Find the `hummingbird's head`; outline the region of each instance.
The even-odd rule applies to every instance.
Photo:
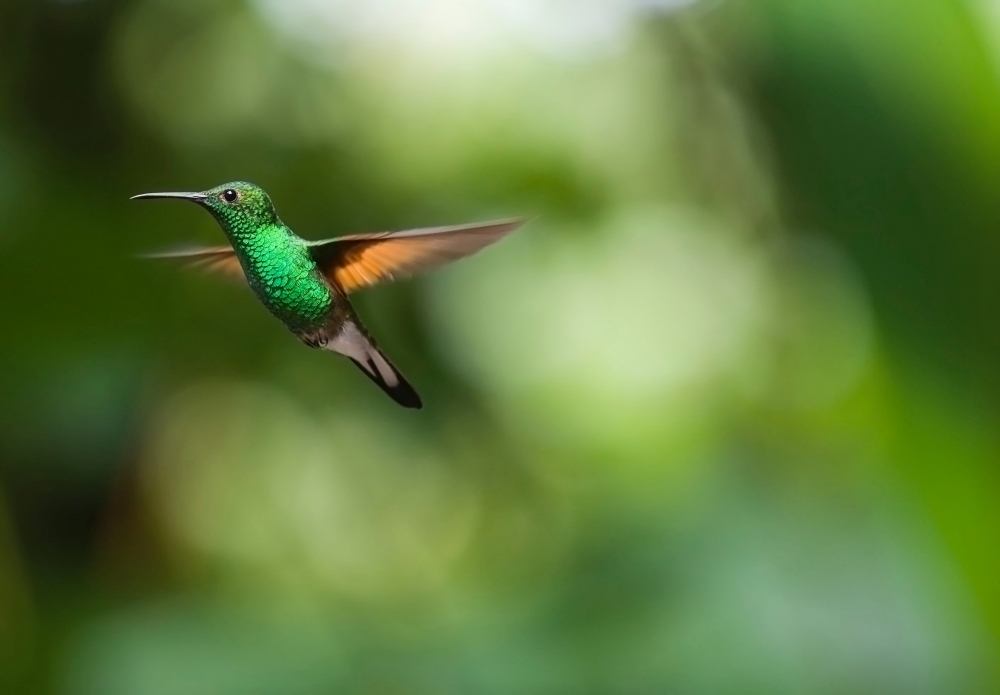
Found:
[[[230,182],[206,191],[194,193],[153,193],[134,196],[133,199],[174,198],[195,202],[209,210],[226,232],[234,234],[251,234],[263,225],[276,224],[279,220],[271,199],[264,190],[254,184],[243,182]]]

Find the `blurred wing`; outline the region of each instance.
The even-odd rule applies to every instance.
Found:
[[[433,269],[472,254],[497,241],[524,224],[525,220],[517,219],[460,226],[419,229],[401,232],[346,236],[337,239],[310,243],[310,249],[321,270],[330,281],[347,293],[391,279],[409,276],[414,273]]]
[[[224,247],[204,247],[184,249],[160,253],[142,255],[142,258],[151,259],[161,259],[177,261],[186,267],[198,269],[208,272],[221,274],[240,279],[245,278],[243,270],[233,248],[226,246]]]

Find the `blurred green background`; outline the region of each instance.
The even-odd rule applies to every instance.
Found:
[[[68,695],[557,694],[1000,693],[1000,93],[1000,2],[987,0],[2,0],[0,21],[0,692]],[[527,215],[538,219],[499,245],[437,274],[359,294],[358,311],[428,404],[421,414],[401,410],[346,362],[302,347],[238,285],[135,260],[134,254],[185,243],[222,243],[211,217],[189,205],[128,203],[140,191],[205,189],[236,178],[265,186],[288,224],[308,238]]]

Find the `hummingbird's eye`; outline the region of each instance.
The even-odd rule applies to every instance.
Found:
[[[232,203],[236,202],[239,198],[239,194],[236,190],[232,189],[227,189],[221,196],[224,201],[228,203]]]

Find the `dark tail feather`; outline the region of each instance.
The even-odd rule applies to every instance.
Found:
[[[414,409],[421,409],[423,405],[419,395],[398,370],[379,349],[372,345],[368,360],[363,363],[357,359],[350,357],[351,361],[367,376],[395,401],[403,407]]]
[[[405,408],[422,409],[421,399],[414,389],[377,346],[355,317],[343,323],[336,334],[327,344],[327,349],[348,357],[366,375],[394,400]]]

